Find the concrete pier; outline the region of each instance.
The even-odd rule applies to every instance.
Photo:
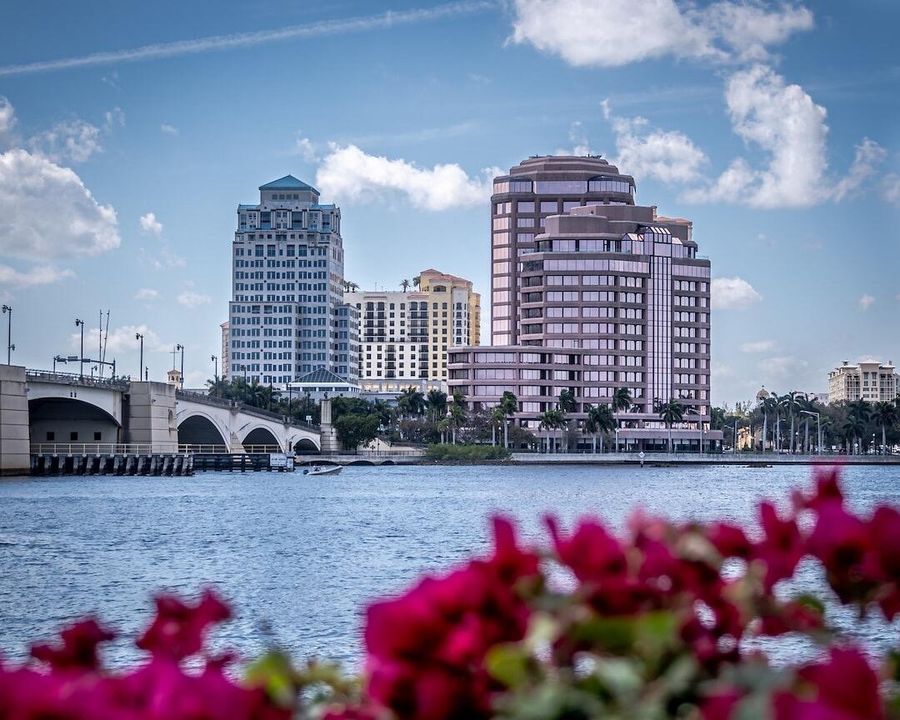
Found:
[[[30,440],[28,403],[26,391],[26,375],[24,367],[3,365],[0,368],[0,476],[25,475],[30,471]]]

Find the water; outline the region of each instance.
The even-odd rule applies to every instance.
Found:
[[[337,476],[307,477],[297,474],[259,473],[247,474],[207,473],[185,478],[113,477],[24,479],[0,482],[0,650],[8,658],[22,658],[30,641],[51,637],[57,627],[91,611],[126,635],[108,654],[114,662],[132,657],[129,642],[149,618],[152,592],[164,588],[190,594],[205,584],[214,584],[234,603],[238,616],[217,635],[217,642],[251,655],[262,648],[261,620],[269,624],[272,638],[298,656],[318,655],[353,663],[360,657],[361,614],[367,601],[405,588],[423,572],[443,570],[487,545],[489,515],[497,511],[516,516],[526,537],[543,537],[542,515],[550,510],[567,522],[591,512],[620,527],[634,506],[675,518],[752,520],[755,501],[763,496],[785,501],[790,488],[809,483],[809,468],[791,466],[768,468],[678,467],[669,468],[605,467],[419,467],[349,467]],[[844,484],[854,506],[862,511],[881,501],[900,505],[900,467],[848,467]],[[885,636],[885,627],[869,623],[861,632],[872,640]],[[820,582],[811,569],[807,583]],[[897,642],[896,623],[888,641]]]

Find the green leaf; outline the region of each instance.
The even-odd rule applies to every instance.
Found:
[[[515,688],[524,685],[528,678],[528,671],[529,659],[523,648],[516,644],[509,643],[495,646],[488,652],[485,661],[485,666],[492,677],[510,688]]]
[[[289,657],[284,652],[271,650],[253,662],[246,670],[246,680],[250,685],[262,687],[270,697],[283,707],[292,707],[296,698],[296,676]]]

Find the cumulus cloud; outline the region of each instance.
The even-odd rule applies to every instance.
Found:
[[[144,351],[171,351],[170,344],[162,342],[156,332],[144,324],[122,326],[109,330],[108,336],[104,333],[107,343],[106,347],[109,354],[137,351],[140,347],[140,340],[136,338],[136,334],[143,334]],[[85,347],[98,347],[100,338],[98,328],[85,328]],[[75,348],[80,347],[80,331],[70,335],[70,347]]]
[[[0,146],[2,146],[5,136],[8,136],[12,131],[12,129],[16,122],[14,107],[5,96],[0,96]]]
[[[298,135],[295,142],[295,150],[306,162],[314,162],[318,160],[318,152],[313,142],[308,137],[302,137]]]
[[[162,133],[175,136],[179,134],[178,128],[170,124],[166,123],[161,123],[160,129]]]
[[[854,162],[842,178],[835,182],[828,177],[826,109],[815,102],[801,86],[788,83],[768,66],[755,65],[730,75],[726,85],[725,99],[734,132],[748,145],[758,147],[768,164],[752,163],[742,157],[736,158],[721,175],[706,187],[693,189],[684,194],[687,200],[697,202],[732,202],[762,208],[807,207],[829,200],[841,200],[860,186],[874,171],[886,154],[876,142],[866,138],[857,147]]]
[[[33,153],[41,155],[56,163],[65,162],[81,163],[86,161],[96,154],[102,151],[101,134],[101,128],[79,119],[73,119],[57,123],[48,130],[32,136],[28,141],[28,146]]]
[[[541,51],[558,56],[573,66],[614,67],[645,60],[664,57],[687,58],[722,62],[767,57],[766,47],[784,42],[792,33],[812,29],[813,14],[804,7],[782,4],[771,10],[758,1],[742,2],[722,0],[704,8],[685,2],[666,0],[514,0],[513,42],[530,44]]]
[[[178,295],[177,300],[179,304],[189,308],[194,308],[200,305],[211,303],[211,299],[208,295],[202,294],[192,290],[186,290]]]
[[[135,299],[140,300],[147,301],[151,301],[157,299],[159,295],[158,291],[154,289],[150,288],[140,288],[135,295]]]
[[[776,346],[775,340],[761,340],[759,341],[755,341],[743,343],[740,347],[741,351],[745,353],[753,353],[770,352],[774,350]]]
[[[882,186],[882,192],[884,199],[893,204],[900,206],[900,175],[892,173],[885,177]]]
[[[58,269],[48,265],[36,266],[22,271],[6,265],[0,264],[0,285],[10,287],[28,287],[55,283],[65,278],[74,276],[73,271],[66,269]]]
[[[875,303],[875,298],[868,294],[863,294],[858,301],[858,305],[860,309],[864,312],[868,310],[871,305]]]
[[[731,278],[716,278],[711,281],[711,303],[712,309],[744,309],[761,300],[762,296],[746,281],[738,277]]]
[[[117,248],[121,244],[115,210],[110,206],[99,205],[74,170],[59,166],[47,158],[19,149],[14,149],[0,155],[0,254],[36,261],[76,256],[93,256]]]
[[[369,155],[355,145],[341,146],[331,143],[329,153],[323,160],[317,171],[316,182],[319,189],[326,195],[339,200],[370,200],[388,193],[399,193],[406,196],[413,205],[424,209],[438,211],[461,206],[476,205],[487,201],[491,193],[491,178],[503,172],[496,168],[485,169],[480,176],[470,177],[458,164],[439,164],[431,168],[421,168],[403,159],[392,159],[382,156]]]
[[[776,376],[782,378],[789,376],[805,368],[808,364],[805,360],[800,360],[793,356],[777,356],[764,359],[759,364],[759,368],[768,376]]]
[[[163,231],[163,227],[156,217],[155,212],[149,212],[139,217],[139,222],[140,226],[143,231],[153,235],[160,236]]]
[[[666,183],[697,181],[701,175],[700,170],[708,161],[706,155],[683,133],[676,131],[666,131],[650,128],[647,120],[641,117],[625,118],[614,115],[608,100],[603,100],[602,108],[604,116],[610,123],[616,136],[617,157],[613,159],[621,171],[642,178],[654,178]]]

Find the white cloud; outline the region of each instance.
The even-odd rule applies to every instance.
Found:
[[[165,134],[176,136],[179,134],[178,128],[170,124],[166,123],[162,123],[160,127],[161,132]]]
[[[556,154],[561,155],[585,156],[593,154],[582,122],[576,121],[571,124],[568,136],[569,140],[572,144],[570,148],[565,148],[557,149]]]
[[[143,231],[153,235],[160,236],[163,231],[163,227],[156,217],[155,212],[149,212],[139,217],[139,222],[140,226]]]
[[[744,343],[740,346],[740,350],[745,353],[753,353],[770,352],[776,349],[776,343],[772,340],[761,340],[759,341],[753,341]]]
[[[118,233],[116,213],[112,206],[99,205],[74,170],[59,166],[47,159],[20,149],[14,149],[0,155],[0,254],[36,261],[75,256],[94,256],[120,246],[121,240]]]
[[[119,107],[117,106],[104,114],[105,122],[105,127],[107,131],[111,131],[114,127],[123,127],[125,124],[125,112]]]
[[[858,301],[859,308],[864,312],[868,310],[871,305],[875,303],[875,298],[868,294],[863,294]]]
[[[691,182],[699,179],[701,167],[709,161],[706,155],[683,133],[676,131],[666,131],[650,128],[646,119],[640,117],[624,118],[613,115],[609,101],[603,100],[602,107],[604,116],[611,124],[616,137],[617,156],[614,161],[621,171],[642,178],[654,178],[666,183]]]
[[[0,285],[11,287],[27,287],[52,284],[66,278],[74,276],[73,271],[66,269],[60,270],[51,266],[45,265],[36,266],[24,271],[17,270],[9,266],[0,264]]]
[[[5,96],[0,96],[0,143],[3,143],[3,138],[11,133],[12,129],[16,122],[15,111],[13,106]]]
[[[860,144],[856,146],[854,160],[846,174],[838,181],[833,190],[832,195],[835,200],[841,200],[856,190],[871,176],[875,173],[877,168],[887,156],[886,151],[877,143],[868,138],[864,138]]]
[[[156,290],[151,288],[140,288],[135,295],[135,299],[139,300],[150,301],[157,299],[160,293]]]
[[[331,144],[329,153],[318,168],[316,179],[317,186],[324,194],[337,200],[368,200],[392,192],[404,194],[413,205],[430,210],[444,210],[454,207],[485,203],[490,196],[492,176],[502,174],[502,170],[491,168],[483,171],[481,177],[470,177],[458,164],[439,164],[430,169],[423,169],[403,159],[391,159],[381,156],[369,155],[355,145],[341,146]]]
[[[745,309],[763,298],[747,281],[737,277],[732,278],[716,278],[712,280],[711,289],[711,301],[712,309]]]
[[[882,192],[884,199],[893,204],[900,206],[900,175],[892,173],[885,177],[882,187]]]
[[[107,342],[106,347],[108,354],[137,351],[140,347],[140,340],[136,338],[136,334],[142,334],[144,338],[144,352],[171,351],[170,345],[161,341],[157,333],[144,324],[123,326],[109,330],[108,336],[104,333]],[[86,347],[95,348],[99,346],[99,328],[85,328],[84,342]],[[70,334],[70,347],[75,348],[80,347],[81,331]]]
[[[805,368],[809,364],[805,361],[792,356],[777,356],[764,359],[759,364],[759,368],[768,375],[784,378]]]
[[[200,305],[211,303],[211,298],[207,295],[196,292],[192,290],[186,290],[178,295],[177,300],[183,306],[190,308],[194,308]]]
[[[298,135],[295,144],[295,150],[306,162],[314,162],[318,160],[318,153],[314,144],[308,137],[302,137]]]
[[[723,0],[704,8],[669,0],[514,0],[513,42],[531,44],[539,50],[559,56],[573,66],[615,67],[649,59],[668,57],[702,59],[716,61],[766,57],[766,46],[782,43],[794,32],[811,29],[813,22],[812,13],[804,8],[783,4],[771,11],[760,2],[742,2]]]
[[[28,141],[28,145],[33,153],[41,155],[54,162],[85,162],[93,155],[102,151],[101,136],[100,128],[80,119],[61,121],[48,130],[33,136]]]

